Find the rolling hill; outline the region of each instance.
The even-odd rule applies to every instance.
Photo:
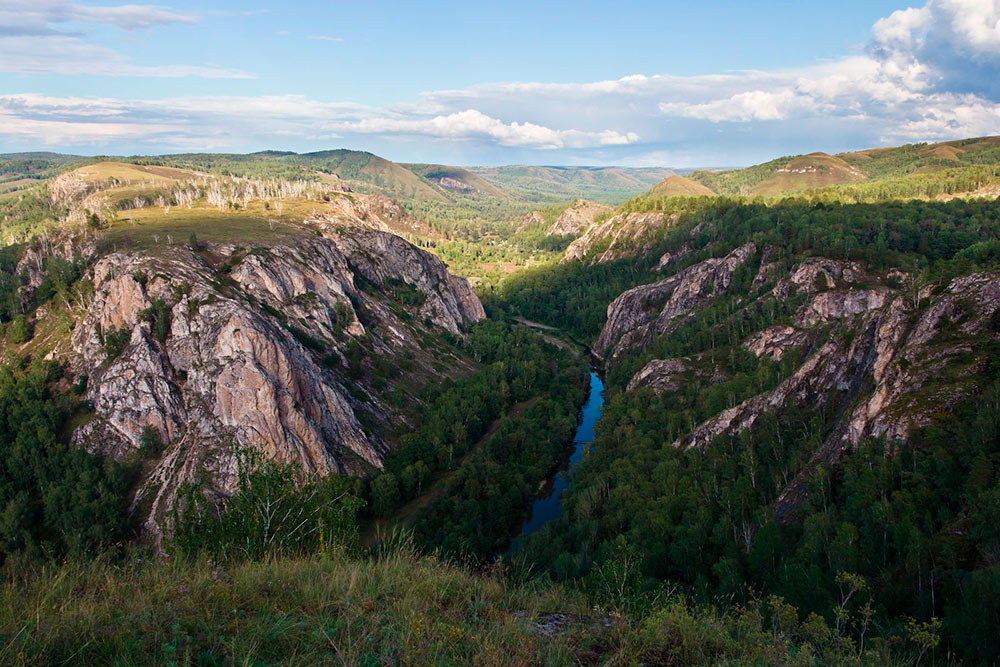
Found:
[[[833,155],[819,152],[806,155],[781,157],[758,165],[725,171],[697,171],[688,176],[718,194],[729,196],[771,196],[808,191],[812,193],[840,186],[884,182],[947,171],[952,176],[961,175],[954,170],[966,170],[964,174],[972,174],[975,167],[1000,165],[1000,137],[993,136],[934,143],[909,144],[897,147],[877,148]],[[896,184],[892,191],[906,197],[906,191],[920,187],[920,180]]]
[[[668,177],[659,183],[650,190],[650,195],[660,197],[670,197],[679,196],[684,197],[691,196],[714,195],[713,191],[701,183],[679,175],[673,175]]]
[[[564,201],[582,198],[603,203],[619,203],[648,189],[675,172],[665,168],[588,167],[525,166],[513,165],[497,167],[471,167],[470,171],[504,189],[527,199],[540,202],[554,201]]]

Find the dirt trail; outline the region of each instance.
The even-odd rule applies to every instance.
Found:
[[[564,340],[553,335],[549,335],[545,332],[561,333],[559,329],[551,326],[531,321],[521,317],[516,317],[512,320],[520,325],[525,326],[534,330],[548,343],[565,350],[577,357],[581,354],[578,348]]]

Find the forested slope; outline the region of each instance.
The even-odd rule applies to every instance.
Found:
[[[684,201],[635,200],[625,210],[671,210],[668,224],[651,227],[618,257],[597,263],[576,260],[517,276],[506,287],[511,309],[537,320],[572,330],[604,357],[609,396],[594,447],[580,468],[560,519],[528,541],[524,556],[563,580],[584,577],[626,553],[639,561],[646,582],[671,581],[703,599],[746,599],[752,590],[781,595],[805,612],[828,613],[844,590],[844,576],[858,576],[857,614],[865,613],[889,632],[903,632],[909,619],[942,619],[949,649],[977,662],[1000,651],[993,632],[1000,609],[982,593],[997,587],[1000,570],[992,555],[999,544],[1000,432],[995,411],[1000,343],[1000,209],[990,198],[855,204],[793,199],[772,203],[704,198]]]

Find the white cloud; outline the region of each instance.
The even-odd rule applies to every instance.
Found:
[[[752,121],[785,120],[791,113],[814,107],[814,99],[789,89],[772,92],[757,90],[737,93],[728,98],[697,104],[689,104],[674,102],[661,102],[658,109],[666,115],[677,115],[717,122],[726,121],[747,122]]]
[[[106,98],[58,97],[32,94],[0,95],[0,114],[11,122],[0,125],[0,138],[23,138],[23,129],[29,127],[35,130],[51,125],[54,138],[67,139],[65,129],[77,122],[79,130],[71,139],[81,144],[99,143],[110,139],[131,140],[142,138],[144,144],[162,149],[173,147],[173,137],[198,138],[207,144],[218,145],[238,141],[241,135],[293,138],[331,139],[349,135],[415,136],[539,149],[580,148],[624,145],[638,141],[637,134],[611,131],[587,132],[576,130],[558,130],[531,123],[503,122],[474,110],[467,110],[443,116],[417,116],[349,103],[323,103],[295,95],[270,97],[201,97],[129,101]]]
[[[363,134],[401,134],[427,136],[450,139],[484,139],[505,146],[527,146],[540,149],[553,149],[557,148],[623,145],[638,141],[638,135],[633,132],[623,133],[607,130],[596,132],[587,132],[576,130],[558,130],[528,122],[521,123],[517,122],[505,123],[472,108],[459,112],[427,118],[397,118],[377,117],[351,122],[332,123],[330,127],[343,132]]]
[[[343,38],[333,36],[321,35],[310,35],[305,38],[308,40],[314,41],[335,42],[343,42]]]
[[[89,41],[81,30],[87,26],[108,26],[127,31],[146,30],[170,24],[195,24],[198,17],[158,6],[129,4],[95,6],[62,0],[0,0],[0,71],[26,73],[90,74],[116,76],[235,78],[249,78],[253,76],[239,70],[195,65],[135,65],[114,50]]]
[[[80,145],[128,146],[128,150],[172,150],[178,148],[296,147],[323,148],[336,139],[339,145],[412,150],[411,159],[439,159],[442,154],[485,156],[486,160],[527,159],[545,150],[545,162],[658,164],[678,166],[734,165],[784,154],[1000,133],[1000,0],[929,0],[922,6],[897,12],[873,24],[869,47],[862,53],[835,61],[776,71],[741,71],[699,76],[642,75],[582,83],[502,82],[424,93],[414,100],[381,106],[322,101],[297,95],[254,97],[205,96],[149,100],[60,98],[26,95],[0,96],[0,143],[18,142],[20,127],[36,133],[48,122],[54,134]],[[47,71],[55,67],[77,67],[78,71],[135,72],[144,69],[70,35],[41,33],[78,25],[47,20],[19,23],[22,35],[0,33],[0,64],[16,56],[4,46],[18,44],[16,57],[24,71]],[[156,7],[142,20],[126,12],[101,17],[124,29],[138,29],[180,13]],[[172,66],[153,68],[159,76],[246,76],[240,72]],[[67,40],[53,53],[26,47],[33,40]],[[79,126],[78,136],[64,130],[75,123]],[[46,0],[48,4],[66,8],[66,2]],[[0,12],[14,5],[0,0]]]

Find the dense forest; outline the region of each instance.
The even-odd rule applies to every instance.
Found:
[[[803,301],[767,299],[771,284],[753,284],[762,262],[786,269],[809,255],[856,261],[878,275],[899,267],[919,277],[919,285],[1000,267],[1000,211],[992,201],[910,202],[835,205],[801,198],[775,204],[703,200],[702,209],[683,213],[648,255],[602,264],[571,263],[546,271],[525,272],[507,284],[508,308],[592,340],[603,323],[606,304],[626,286],[660,279],[710,257],[720,257],[751,239],[758,249],[754,257],[734,273],[730,287],[669,334],[621,356],[605,371],[610,393],[591,453],[579,468],[561,518],[527,540],[522,557],[562,581],[588,580],[626,555],[642,569],[638,587],[651,596],[663,582],[675,583],[697,599],[745,601],[760,593],[777,594],[804,613],[815,612],[838,624],[837,606],[848,588],[852,636],[859,640],[876,626],[883,635],[906,634],[908,618],[937,623],[949,649],[977,663],[1000,653],[994,629],[1000,622],[1000,607],[984,598],[1000,585],[996,554],[1000,521],[1000,422],[997,417],[1000,348],[994,340],[984,357],[993,361],[976,375],[977,399],[915,434],[889,458],[885,441],[866,442],[833,470],[822,471],[811,481],[809,503],[795,520],[776,522],[772,509],[778,493],[804,467],[844,407],[835,396],[819,409],[788,409],[760,416],[758,427],[719,440],[705,451],[679,449],[673,443],[698,423],[750,397],[772,389],[801,363],[794,353],[777,362],[750,354],[740,345],[748,334],[774,324],[787,325]],[[712,373],[690,373],[680,390],[657,395],[648,389],[624,392],[628,380],[651,359],[684,358]],[[649,270],[660,251],[679,256],[661,275]]]
[[[467,353],[483,367],[469,378],[435,387],[417,429],[402,436],[398,447],[387,458],[385,472],[372,478],[366,487],[370,511],[374,516],[389,517],[403,505],[439,485],[430,505],[418,512],[414,528],[418,542],[432,549],[441,548],[450,554],[486,558],[502,548],[512,528],[517,525],[540,482],[560,458],[572,436],[578,407],[582,403],[587,372],[584,360],[568,351],[545,343],[527,328],[490,320],[474,327],[463,344]],[[519,405],[526,410],[521,414],[505,416]]]
[[[782,160],[727,174],[703,173],[698,178],[733,197],[634,197],[618,209],[622,213],[663,212],[668,222],[606,262],[556,260],[571,238],[543,234],[565,205],[543,207],[540,226],[517,228],[527,203],[467,195],[409,200],[406,207],[441,236],[417,239],[462,274],[479,274],[479,293],[490,317],[455,336],[441,335],[464,368],[407,399],[388,382],[400,375],[388,357],[366,359],[385,404],[406,410],[411,427],[390,435],[383,470],[366,478],[315,475],[240,451],[237,493],[217,499],[187,485],[161,549],[210,579],[226,569],[266,579],[247,563],[278,563],[295,571],[322,568],[451,568],[458,563],[497,578],[467,586],[518,584],[518,600],[533,591],[594,617],[627,619],[628,628],[572,656],[639,655],[650,663],[752,656],[751,660],[890,664],[896,659],[949,661],[988,662],[1000,654],[1000,402],[1000,321],[994,318],[974,353],[986,363],[945,368],[939,381],[964,372],[971,397],[950,414],[940,411],[906,440],[864,439],[832,468],[819,467],[808,483],[807,501],[787,516],[775,512],[778,495],[803,473],[855,396],[833,392],[813,406],[792,406],[759,415],[753,427],[693,450],[674,446],[696,425],[788,380],[804,360],[795,349],[778,360],[756,356],[743,346],[748,335],[774,325],[791,326],[807,295],[774,298],[765,266],[780,276],[811,256],[859,263],[872,283],[887,287],[896,268],[910,275],[914,302],[925,303],[953,277],[1000,269],[1000,210],[994,200],[947,197],[1000,183],[993,148],[973,144],[958,163],[917,145],[891,152],[840,156],[876,180],[819,188],[796,196],[749,199],[735,196],[772,175]],[[71,431],[93,415],[84,401],[86,377],[73,384],[64,364],[12,352],[33,339],[33,310],[81,307],[93,293],[84,262],[51,257],[38,261],[36,283],[17,270],[25,244],[0,247],[0,332],[8,352],[0,373],[0,562],[9,584],[39,565],[96,559],[114,569],[147,558],[153,547],[140,541],[130,503],[138,475],[165,443],[144,432],[142,448],[118,462],[89,455],[69,443]],[[669,332],[620,353],[601,370],[609,390],[594,444],[575,472],[560,515],[508,557],[500,558],[548,476],[566,454],[586,392],[589,350],[607,320],[609,303],[630,288],[664,279],[749,243],[754,249],[726,285]],[[335,173],[379,187],[367,154],[339,151],[320,154],[195,155],[135,160],[249,177],[321,178]],[[60,218],[42,182],[62,166],[42,156],[11,164],[33,183],[4,197],[5,233]],[[677,390],[625,389],[651,359],[686,359],[692,368]],[[407,283],[389,280],[382,289],[359,280],[361,290],[384,289],[393,309],[420,306],[422,295]],[[172,319],[161,299],[140,314],[160,344],[166,340]],[[347,383],[365,377],[362,344],[347,346]],[[848,342],[853,333],[828,327],[812,343]],[[290,321],[287,329],[307,348],[319,342]],[[558,328],[541,336],[517,317]],[[155,587],[144,570],[135,572],[136,586]],[[366,604],[377,605],[384,593],[373,583]],[[114,331],[105,337],[110,350],[127,342]],[[448,598],[448,584],[437,581],[432,595]],[[339,626],[323,630],[339,637],[352,634]],[[448,629],[455,644],[472,641]],[[65,658],[60,645],[44,655]],[[183,641],[201,646],[194,631]]]

